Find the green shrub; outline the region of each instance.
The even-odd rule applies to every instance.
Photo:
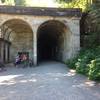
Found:
[[[84,59],[78,59],[78,61],[75,65],[76,67],[76,71],[79,73],[87,75],[88,74],[88,70],[89,68],[87,66],[86,60]]]
[[[77,62],[77,58],[72,58],[74,59],[68,60],[66,61],[66,65],[68,65],[68,67],[72,69],[76,69],[75,63]]]
[[[89,64],[89,69],[90,67],[89,72],[89,79],[96,80],[100,81],[100,56],[99,58],[95,58],[97,59],[91,61],[91,64]]]
[[[70,69],[71,68],[76,69],[76,72],[86,75],[90,78],[88,79],[96,80],[100,80],[100,47],[97,48],[91,49],[89,49],[81,50],[79,54],[78,56],[77,54],[77,57],[67,61],[66,63]]]
[[[96,58],[95,57],[93,53],[91,51],[87,50],[86,52],[85,50],[83,55],[81,54],[80,53],[81,57],[80,55],[79,58],[77,62],[75,63],[76,69],[77,72],[83,74],[88,75],[89,69],[88,65],[92,59]]]

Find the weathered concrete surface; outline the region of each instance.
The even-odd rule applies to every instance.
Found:
[[[46,62],[48,63],[43,63],[37,67],[31,68],[24,68],[26,69],[19,68],[9,67],[8,66],[7,71],[0,73],[0,100],[100,100],[100,84],[95,85],[94,82],[89,81],[84,76],[76,74],[75,73],[74,71],[70,70],[64,65],[60,63],[54,62]]]
[[[38,57],[37,52],[37,37],[38,31],[41,25],[48,22],[49,21],[56,21],[55,26],[52,30],[58,29],[52,34],[60,33],[59,32],[58,30],[63,30],[59,27],[60,28],[56,28],[58,24],[59,23],[64,24],[65,27],[64,36],[62,31],[61,33],[61,39],[63,36],[63,40],[60,44],[59,48],[60,52],[56,55],[58,55],[58,60],[60,57],[60,61],[66,61],[66,60],[71,58],[75,56],[79,52],[80,48],[80,22],[81,16],[77,17],[76,15],[71,17],[65,16],[60,17],[58,16],[49,16],[41,15],[43,16],[29,15],[24,15],[14,14],[2,13],[1,11],[0,16],[0,25],[1,29],[0,34],[0,38],[3,38],[9,41],[9,39],[5,38],[9,36],[11,44],[12,43],[10,50],[10,61],[14,61],[13,60],[18,52],[23,52],[24,49],[24,52],[29,52],[29,54],[33,56],[30,58],[32,58],[34,62],[34,66],[35,64],[36,66]],[[3,52],[0,52],[0,54],[3,54]],[[5,56],[7,55],[4,52]],[[6,29],[7,27],[8,29],[8,30]],[[11,33],[10,37],[9,35]],[[1,58],[3,58],[2,56]]]

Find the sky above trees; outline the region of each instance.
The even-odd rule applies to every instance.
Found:
[[[54,1],[56,0],[0,0],[3,5],[7,4],[8,5],[20,5],[33,6],[41,6],[44,7],[42,6],[47,7],[57,7],[57,5],[58,3]]]
[[[89,7],[86,7],[90,5],[89,4],[93,1],[91,0],[0,0],[3,5],[17,5],[24,6],[28,6],[37,7],[35,6],[40,7],[53,7],[68,8],[82,8],[83,12],[84,11]]]

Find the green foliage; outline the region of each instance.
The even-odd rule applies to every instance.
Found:
[[[21,6],[25,6],[26,4],[26,0],[14,0],[15,4],[16,5]]]
[[[75,63],[76,69],[77,72],[83,74],[88,75],[89,68],[88,65],[89,64],[91,60],[95,58],[94,53],[93,54],[92,50],[85,50],[87,51],[83,51],[85,52],[81,54],[80,52],[80,54],[77,62]],[[91,52],[92,52],[92,53],[91,54]]]
[[[89,79],[96,80],[100,81],[100,57],[97,57],[94,61],[93,59],[89,65],[90,70],[89,71]]]
[[[1,0],[1,2],[7,5],[12,5],[25,6],[26,4],[26,0]]]
[[[91,17],[92,26],[94,23],[95,27],[94,31],[98,33],[100,33],[100,0],[95,0],[95,2],[91,5],[89,15],[90,19]]]
[[[14,5],[14,0],[1,0],[1,2],[6,4],[9,5]]]
[[[69,3],[73,1],[76,1],[74,0],[55,0],[60,3],[64,2],[65,3]]]
[[[84,37],[80,39],[84,39],[81,41],[84,41],[82,45],[85,47],[91,48],[92,46],[93,48],[99,46],[100,44],[100,0],[95,0],[90,7],[86,16],[82,16],[86,18],[82,18],[86,20],[82,20],[84,21],[83,26],[81,26],[81,30],[83,27],[84,32],[80,34],[84,35],[82,36]]]
[[[84,38],[83,36],[81,41],[83,41],[83,45],[82,43],[83,47],[88,48],[94,48],[100,45],[100,33],[98,32],[91,32],[89,33],[87,34],[89,35],[85,35],[84,33]]]
[[[75,63],[77,62],[77,58],[72,58],[74,59],[68,60],[64,63],[69,66],[67,67],[70,67],[72,69],[76,69]]]
[[[90,78],[88,79],[99,80],[100,78],[100,47],[97,48],[84,50],[81,50],[78,56],[75,58],[67,61],[66,63],[68,66],[68,67],[76,69],[76,72],[86,75]]]
[[[2,3],[6,2],[4,1],[6,0],[1,0]]]
[[[91,4],[91,0],[56,0],[58,3],[59,1],[60,7],[69,8],[82,8],[83,11],[89,10],[87,9],[89,8]]]

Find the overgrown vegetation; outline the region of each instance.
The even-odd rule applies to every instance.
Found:
[[[59,7],[63,8],[61,7],[68,8],[82,8],[83,11],[87,11],[90,6],[92,2],[92,0],[55,0],[59,3]]]
[[[93,59],[89,65],[90,70],[89,71],[89,79],[98,80],[100,81],[100,57],[97,57],[94,61]]]
[[[85,75],[88,76],[89,79],[97,80],[100,81],[100,47],[98,47],[94,49],[81,50],[79,54],[80,55],[76,55],[78,56],[72,59],[67,61],[66,64],[71,68],[76,69],[77,72]]]
[[[7,5],[15,5],[18,6],[16,5],[21,6],[25,6],[26,4],[26,0],[1,0],[1,3],[3,3]]]
[[[68,1],[72,1],[68,3],[72,5],[73,5],[72,8],[79,7],[78,5],[85,4],[85,10],[83,6],[82,5],[83,11],[85,11],[86,14],[87,12],[87,16],[84,21],[84,27],[85,25],[84,29],[85,29],[82,34],[84,36],[84,40],[83,41],[82,39],[83,44],[81,48],[82,48],[82,49],[77,57],[74,58],[70,60],[66,61],[66,64],[71,68],[76,69],[76,72],[83,74],[87,76],[88,76],[89,79],[96,80],[100,81],[100,12],[99,14],[100,10],[100,0],[90,0],[92,4],[90,6],[89,2],[87,2],[89,0],[70,0]],[[62,1],[66,2],[66,0],[60,0],[62,3]],[[72,3],[76,1],[77,1],[76,3]],[[86,2],[86,3],[82,3],[82,2]],[[77,5],[75,4],[80,3]],[[83,37],[81,38],[83,39]],[[71,7],[70,5],[69,6]],[[83,29],[83,26],[82,27]]]
[[[95,24],[94,29],[93,31],[96,32],[100,32],[100,0],[94,0],[93,4],[91,6],[89,14],[89,17],[91,17],[92,25]]]

